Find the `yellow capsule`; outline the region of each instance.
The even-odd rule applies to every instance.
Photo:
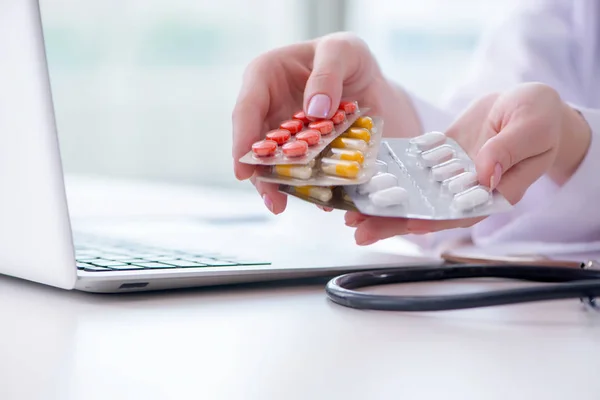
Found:
[[[351,197],[344,191],[343,196],[342,195],[343,201],[344,201],[348,203],[353,203],[353,201]]]
[[[360,139],[368,143],[371,139],[371,135],[370,131],[366,128],[355,127],[351,127],[341,135],[345,137],[356,139]]]
[[[328,202],[332,199],[333,195],[332,189],[328,187],[306,186],[299,186],[294,188],[295,192],[301,195],[314,198],[319,200],[323,202]]]
[[[343,137],[338,137],[331,142],[331,147],[334,148],[347,149],[356,150],[360,151],[364,153],[368,148],[368,144],[364,141],[359,139],[355,139]]]
[[[367,116],[363,116],[358,118],[357,119],[352,125],[354,127],[365,128],[369,130],[370,131],[372,131],[374,124],[372,118],[371,118]]]
[[[357,161],[338,160],[330,158],[323,158],[321,161],[321,169],[325,174],[337,176],[347,178],[356,178],[361,170],[361,166]]]
[[[337,148],[332,148],[328,156],[330,158],[341,160],[355,161],[362,165],[364,162],[364,156],[362,152],[358,150],[341,149]]]
[[[273,172],[280,176],[290,177],[305,180],[309,179],[312,175],[312,168],[307,165],[292,165],[278,164],[273,167]]]

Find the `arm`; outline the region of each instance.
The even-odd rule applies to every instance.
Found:
[[[489,218],[473,228],[473,241],[478,244],[487,244],[496,242],[519,241],[574,242],[583,242],[600,239],[600,176],[600,110],[573,106],[581,113],[573,116],[566,131],[567,135],[575,135],[587,130],[589,136],[584,151],[573,151],[567,146],[564,158],[578,153],[584,155],[572,168],[572,160],[564,160],[564,171],[575,169],[569,177],[564,179],[565,174],[559,172],[545,176],[533,185],[511,215],[504,220],[497,218]]]
[[[600,8],[596,2],[568,2],[560,0],[547,0],[524,4],[517,14],[486,35],[475,55],[474,61],[468,75],[470,79],[462,83],[446,100],[442,111],[413,96],[413,103],[422,122],[423,130],[445,130],[453,119],[460,115],[472,101],[491,92],[503,91],[522,82],[535,81],[546,83],[556,89],[564,100],[576,104],[586,101],[586,71],[594,61],[586,54],[586,48],[593,49],[592,43],[586,43],[587,38],[596,36],[588,30],[593,29],[593,21],[578,18],[584,15],[596,15]],[[441,242],[469,237],[477,243],[520,240],[573,241],[599,238],[600,213],[596,211],[595,199],[600,197],[600,180],[591,180],[600,170],[600,146],[598,137],[600,130],[600,111],[573,106],[584,117],[571,115],[567,135],[586,128],[591,139],[585,144],[589,146],[566,177],[544,176],[532,185],[511,213],[493,216],[471,228],[451,230],[410,238],[423,245],[437,245]],[[574,151],[566,142],[564,154],[571,155]]]

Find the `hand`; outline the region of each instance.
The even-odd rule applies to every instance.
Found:
[[[239,163],[238,159],[251,149],[252,143],[262,138],[266,132],[279,126],[280,122],[290,117],[302,108],[310,119],[332,118],[342,98],[359,102],[359,106],[372,108],[370,114],[382,116],[386,122],[386,131],[398,136],[414,136],[420,132],[419,121],[408,98],[401,89],[395,87],[384,78],[376,62],[365,43],[356,37],[345,33],[340,33],[274,50],[260,56],[247,67],[237,102],[232,115],[233,127],[233,153],[235,174],[238,179],[243,180],[250,178],[269,209],[276,214],[283,212],[286,206],[286,196],[276,190],[278,186],[255,181],[255,166]]]
[[[474,161],[480,183],[498,191],[512,204],[517,204],[531,185],[543,175],[547,175],[559,185],[567,181],[577,169],[588,150],[592,132],[584,119],[563,101],[554,89],[540,83],[528,83],[502,94],[493,94],[476,101],[445,133],[456,140]],[[450,221],[434,221],[372,217],[350,212],[345,215],[346,225],[356,228],[355,237],[357,244],[366,245],[393,236],[411,233],[420,234],[461,227],[470,227],[484,218],[476,218]]]

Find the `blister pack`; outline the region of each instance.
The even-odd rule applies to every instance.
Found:
[[[302,111],[298,111],[291,119],[281,122],[278,128],[265,133],[265,138],[254,143],[251,150],[238,160],[242,163],[267,166],[284,165],[306,165],[317,157],[327,147],[369,110],[367,109],[360,109],[357,102],[341,102],[339,108],[330,120],[310,121]]]
[[[279,164],[260,170],[257,179],[266,182],[283,184],[293,186],[340,186],[361,184],[368,181],[380,169],[380,163],[377,158],[383,133],[383,120],[377,117],[362,116],[336,138],[314,159],[304,165]]]
[[[283,184],[278,187],[280,192],[296,197],[304,201],[330,208],[348,211],[358,211],[349,195],[345,191],[343,186],[335,186],[331,187],[327,186],[297,186],[283,185]]]
[[[382,141],[378,159],[387,165],[387,171],[379,173],[363,184],[351,186],[345,188],[357,209],[365,215],[435,220],[447,220],[477,217],[508,211],[512,206],[499,192],[479,184],[473,161],[459,145],[456,141],[439,132],[430,132],[415,138],[409,139],[387,139]]]

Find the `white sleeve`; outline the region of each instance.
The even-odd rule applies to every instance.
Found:
[[[558,0],[523,1],[508,18],[485,34],[474,54],[472,62],[466,73],[466,80],[460,81],[438,108],[409,93],[421,121],[424,132],[435,130],[443,131],[476,99],[487,94],[506,90],[520,83],[533,81],[545,83],[556,89],[567,102],[583,104],[588,87],[584,78],[586,69],[593,68],[589,64],[595,62],[587,54],[588,41],[598,33],[594,31],[595,18],[600,14],[600,2],[584,0],[577,2]],[[428,247],[435,246],[444,241],[470,237],[474,241],[496,238],[500,241],[508,241],[515,238],[512,228],[516,220],[525,220],[535,213],[540,204],[553,204],[550,195],[558,191],[543,177],[528,190],[523,201],[511,212],[492,216],[470,229],[457,229],[420,236],[409,236],[411,240]],[[531,231],[527,237],[522,239],[541,240],[545,234],[540,231]],[[565,185],[564,190],[573,190],[576,185]],[[556,228],[566,220],[554,220]],[[561,193],[562,197],[575,195]],[[547,224],[539,225],[548,228]]]

